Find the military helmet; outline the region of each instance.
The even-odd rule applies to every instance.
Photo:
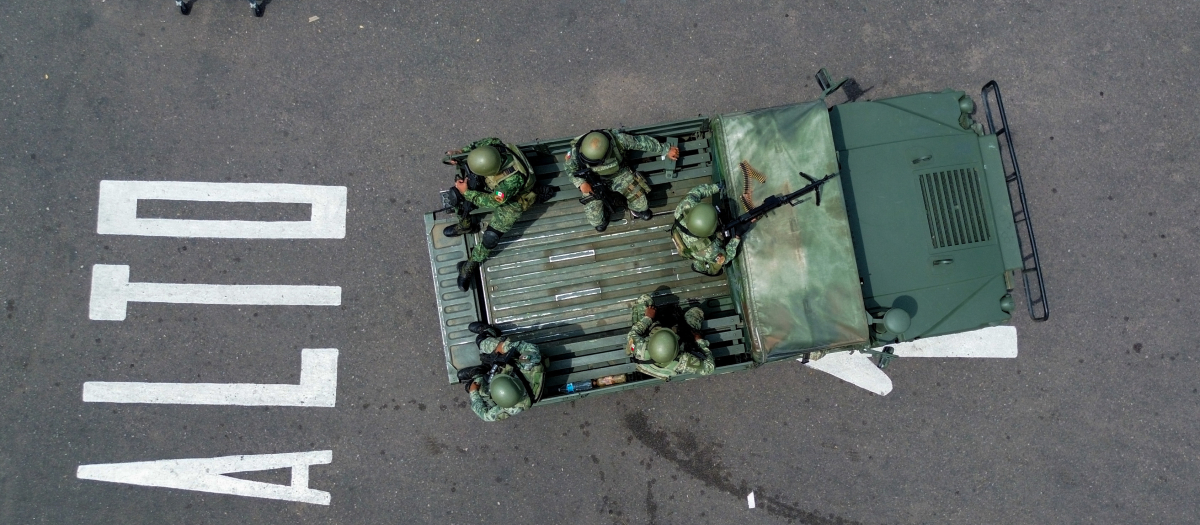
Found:
[[[684,224],[688,230],[694,235],[700,237],[709,237],[717,230],[717,210],[712,204],[706,203],[700,203],[688,211],[684,219]]]
[[[668,328],[658,328],[650,337],[647,343],[647,356],[659,366],[665,366],[675,359],[678,351],[678,338],[674,331]]]
[[[467,164],[471,171],[478,175],[485,177],[489,177],[496,174],[501,170],[502,158],[498,149],[492,146],[482,146],[471,150],[467,157]]]
[[[608,155],[610,147],[610,142],[609,137],[605,133],[598,131],[593,131],[583,136],[578,146],[579,153],[585,163],[597,163],[604,160]]]
[[[489,393],[493,401],[499,406],[505,408],[511,408],[520,402],[525,396],[524,390],[520,383],[507,374],[498,374],[492,378],[489,384]]]

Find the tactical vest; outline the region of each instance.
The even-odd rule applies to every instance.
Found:
[[[515,146],[505,143],[504,145],[508,150],[511,156],[509,163],[494,175],[483,178],[489,189],[495,189],[502,182],[513,175],[519,173],[525,177],[525,183],[521,190],[521,194],[528,193],[535,187],[536,181],[533,170],[523,153]]]
[[[666,381],[670,381],[676,374],[675,370],[679,364],[679,359],[674,360],[665,367],[661,367],[656,364],[637,364],[636,367],[638,371],[659,379]]]
[[[670,229],[671,238],[680,256],[686,259],[693,259],[698,252],[705,252],[709,251],[714,243],[711,238],[700,237],[693,234],[683,225],[679,219],[676,219]],[[690,243],[686,242],[684,237],[685,235],[693,240]],[[693,246],[700,246],[694,250]]]
[[[609,139],[609,149],[606,157],[604,161],[592,167],[593,172],[602,177],[609,178],[613,177],[624,168],[624,159],[625,151],[617,139],[615,134],[605,130],[594,130],[605,134]],[[578,143],[585,136],[592,132],[588,132],[575,138],[571,143],[572,154],[580,157],[579,163],[586,165],[582,159],[582,155],[578,149]]]
[[[528,408],[536,401],[541,399],[542,390],[543,390],[546,366],[549,362],[548,358],[543,355],[539,364],[535,366],[533,370],[526,372],[510,364],[503,367],[498,373],[508,374],[522,384],[526,391],[526,395],[514,408],[518,407],[523,409]]]

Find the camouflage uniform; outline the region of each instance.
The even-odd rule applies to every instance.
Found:
[[[464,198],[476,207],[492,210],[489,227],[502,234],[511,229],[522,213],[526,211],[535,203],[537,196],[532,192],[536,179],[530,164],[518,148],[506,144],[497,138],[487,138],[476,141],[462,149],[462,153],[467,153],[476,148],[483,146],[494,146],[506,157],[498,175],[490,177],[478,177],[485,192],[469,188],[465,193]],[[473,229],[476,219],[461,206],[456,209],[460,230],[467,231]],[[476,244],[470,255],[470,260],[480,263],[484,262],[490,254],[490,250],[481,244]]]
[[[702,338],[695,343],[706,357],[702,360],[691,354],[684,351],[684,341],[680,340],[679,353],[675,360],[662,368],[654,363],[637,363],[638,371],[660,379],[667,380],[677,375],[686,374],[709,375],[714,372],[715,362],[707,340]],[[645,315],[646,308],[653,304],[650,294],[642,294],[632,306],[632,327],[628,334],[628,345],[626,351],[638,361],[647,361],[647,342],[652,333],[662,325]],[[690,307],[684,313],[684,320],[690,328],[698,333],[704,318],[703,311],[697,307]]]
[[[649,208],[646,196],[650,190],[648,182],[640,175],[627,166],[624,160],[626,150],[644,151],[664,156],[671,147],[650,136],[625,134],[613,129],[606,132],[617,140],[610,142],[610,161],[593,167],[600,177],[607,180],[611,189],[625,197],[630,211],[641,212]],[[571,144],[571,150],[566,157],[565,171],[574,185],[578,188],[584,183],[584,179],[573,176],[579,171],[589,166],[575,157],[579,143],[586,134],[575,138]],[[604,203],[598,199],[585,204],[585,218],[592,227],[603,225],[605,219],[605,210]]]
[[[715,184],[704,184],[693,189],[680,201],[674,213],[675,223],[671,230],[672,238],[680,255],[686,259],[691,259],[693,271],[710,275],[718,275],[724,266],[730,263],[736,257],[741,238],[736,237],[725,243],[715,237],[709,238],[696,237],[680,227],[680,223],[691,209],[704,199],[720,192],[720,187]]]
[[[474,382],[480,385],[480,389],[470,393],[471,409],[483,420],[488,422],[502,420],[519,413],[528,408],[540,398],[545,377],[545,363],[536,345],[522,341],[506,340],[505,347],[507,352],[517,352],[519,356],[513,365],[506,365],[499,373],[507,373],[523,385],[526,391],[526,396],[514,406],[507,408],[500,407],[491,398],[489,393],[488,376],[482,375],[475,377]],[[502,339],[489,337],[481,341],[479,345],[484,352],[493,352]]]

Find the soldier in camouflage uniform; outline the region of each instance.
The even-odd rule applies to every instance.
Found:
[[[673,308],[674,312],[658,312],[649,294],[642,294],[632,306],[632,327],[628,334],[627,352],[640,372],[666,381],[677,375],[686,374],[709,375],[714,372],[715,362],[707,340],[699,334],[704,317],[703,311],[697,307],[691,307],[681,312],[677,305],[663,306],[664,310]]]
[[[513,341],[501,336],[496,327],[475,321],[468,328],[479,334],[477,341],[483,365],[461,371],[459,376],[470,375],[470,381],[467,387],[473,411],[483,420],[488,422],[506,419],[531,407],[541,397],[546,363],[536,345],[527,342]]]
[[[628,150],[644,151],[665,156],[673,160],[679,159],[679,149],[660,142],[652,137],[641,135],[632,135],[613,130],[596,130],[575,138],[566,157],[565,171],[583,195],[580,201],[585,204],[585,215],[588,222],[598,231],[605,231],[608,221],[605,198],[600,192],[613,191],[624,196],[634,217],[647,221],[652,217],[646,196],[650,188],[645,178],[631,169],[624,156]],[[593,184],[599,184],[608,188],[593,188]]]
[[[492,249],[497,246],[501,236],[511,228],[522,214],[537,201],[538,195],[533,191],[536,181],[532,167],[519,149],[496,138],[485,138],[472,143],[461,150],[448,152],[443,162],[456,166],[459,162],[451,157],[467,153],[466,168],[456,180],[451,196],[459,222],[444,229],[443,234],[452,237],[479,231],[478,217],[470,213],[476,207],[491,210],[491,218],[480,243],[475,245],[468,260],[458,263],[458,285],[464,291],[468,290],[481,263],[487,259]]]
[[[671,229],[671,235],[679,254],[686,259],[692,259],[692,270],[707,275],[716,276],[721,274],[724,266],[730,263],[737,254],[737,250],[740,244],[740,236],[736,236],[726,242],[716,236],[717,224],[717,212],[712,204],[700,202],[704,199],[720,193],[721,187],[715,184],[704,184],[692,189],[679,203],[674,213],[675,221]]]

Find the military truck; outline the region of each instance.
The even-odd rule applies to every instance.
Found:
[[[1019,273],[1028,314],[1036,321],[1049,318],[1049,307],[1019,167],[998,83],[989,81],[981,90],[985,122],[974,121],[975,103],[965,92],[950,90],[869,101],[854,100],[846,78],[835,83],[823,69],[816,75],[822,96],[809,102],[630,128],[625,132],[650,135],[680,148],[679,160],[631,152],[633,167],[650,181],[652,221],[633,220],[627,211],[600,234],[585,222],[579,192],[562,172],[571,137],[519,144],[534,168],[539,183],[561,189],[554,198],[527,211],[483,266],[477,285],[465,293],[456,286],[457,265],[480,240],[478,234],[447,238],[441,230],[455,218],[433,212],[424,217],[448,379],[455,384],[458,370],[479,364],[479,354],[467,324],[479,319],[498,326],[508,336],[537,344],[549,361],[541,405],[663,383],[638,373],[626,354],[631,302],[645,292],[653,295],[657,304],[685,301],[706,311],[703,333],[716,357],[716,373],[744,371],[775,361],[796,359],[812,364],[842,353],[875,359],[874,366],[885,367],[897,344],[1004,325],[1015,308],[1013,290]],[[699,183],[723,183],[725,191],[713,199],[727,221],[772,195],[787,194],[810,183],[802,174],[815,177],[837,174],[811,195],[770,212],[744,234],[739,255],[721,277],[698,274],[678,254],[669,233],[676,203]],[[559,392],[563,385],[611,376],[627,378],[626,383],[574,393]],[[745,164],[761,175],[760,180],[747,176]]]

